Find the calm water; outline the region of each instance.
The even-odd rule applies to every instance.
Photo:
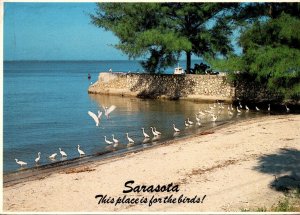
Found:
[[[41,151],[41,166],[53,162],[60,161],[61,157],[58,149],[59,147],[68,154],[68,159],[78,157],[77,145],[79,144],[84,152],[88,155],[112,149],[104,142],[104,135],[112,142],[112,133],[120,141],[120,145],[114,150],[120,150],[126,148],[127,141],[125,133],[128,132],[130,137],[135,140],[136,145],[141,144],[144,139],[140,127],[144,127],[147,133],[152,136],[150,126],[154,126],[163,133],[159,140],[150,140],[147,145],[155,144],[159,141],[181,137],[214,126],[225,121],[231,120],[227,113],[227,105],[216,123],[212,123],[210,118],[202,118],[203,127],[194,126],[185,130],[184,121],[188,116],[195,122],[195,114],[201,109],[208,109],[208,104],[204,104],[187,101],[167,101],[145,100],[113,96],[88,95],[87,91],[89,83],[87,79],[87,73],[92,74],[92,82],[96,81],[99,72],[111,68],[115,71],[143,71],[136,61],[82,61],[78,62],[4,62],[4,169],[5,173],[18,170],[19,166],[15,162],[15,158],[27,162],[29,168],[35,166],[34,160]],[[109,120],[103,117],[99,127],[96,127],[94,122],[86,112],[90,110],[96,113],[103,105],[107,106],[114,105],[118,106]],[[183,130],[179,136],[175,137],[172,126],[174,122],[178,128]],[[54,153],[58,153],[56,161],[50,161],[47,157]],[[256,114],[250,113],[241,115],[232,119],[255,116]]]

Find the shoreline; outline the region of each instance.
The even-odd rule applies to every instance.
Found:
[[[300,177],[300,171],[297,167],[298,163],[292,163],[299,161],[300,115],[271,115],[227,124],[221,128],[216,126],[216,132],[205,135],[197,134],[178,140],[173,140],[169,143],[147,148],[141,151],[128,153],[124,156],[86,164],[79,167],[73,167],[56,172],[44,178],[15,184],[4,188],[4,211],[32,211],[39,212],[58,211],[62,212],[83,211],[95,212],[104,211],[171,211],[240,211],[245,208],[251,208],[263,206],[271,206],[283,197],[283,193],[275,190],[271,186],[274,181],[274,173],[279,178],[291,172]],[[123,195],[124,182],[134,180],[136,185],[140,184],[151,185],[163,185],[171,183],[179,185],[180,194],[190,197],[207,195],[202,204],[154,204],[150,207],[140,204],[135,205],[123,204],[116,206],[108,204],[98,204],[95,195],[104,194],[115,197]],[[151,193],[131,193],[127,195],[133,197],[151,196]],[[155,193],[159,196],[167,196],[163,193]],[[290,162],[284,167],[286,159]],[[289,155],[293,159],[287,159]]]

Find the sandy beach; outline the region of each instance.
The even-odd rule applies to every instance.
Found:
[[[189,212],[212,211],[220,212],[228,211],[235,212],[262,207],[270,208],[285,196],[282,192],[275,189],[279,189],[278,183],[284,180],[290,180],[290,186],[296,186],[300,179],[300,115],[280,115],[276,116],[267,116],[249,120],[227,126],[205,135],[197,134],[189,138],[135,153],[131,153],[123,157],[113,158],[53,173],[48,177],[42,179],[29,181],[10,186],[4,187],[3,202],[3,211],[26,212],[30,211],[39,212],[102,212],[109,211],[114,212],[139,211],[168,212],[185,211]],[[130,186],[146,185],[161,186],[170,184],[177,185],[177,191],[163,192],[135,192],[123,193],[123,190],[130,190],[123,185],[132,179],[135,183]],[[96,195],[106,195],[106,200],[111,203],[98,202],[101,198],[95,198]],[[133,201],[138,198],[137,203],[131,204],[127,203],[126,198]],[[123,202],[115,205],[119,196]],[[179,202],[185,198],[189,198],[188,202]],[[149,202],[153,203],[150,207]]]

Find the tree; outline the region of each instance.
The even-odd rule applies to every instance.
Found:
[[[243,27],[243,31],[239,39],[239,43],[243,49],[243,53],[239,56],[231,56],[230,58],[216,61],[210,61],[214,68],[225,69],[228,71],[242,71],[249,74],[254,80],[262,86],[266,86],[270,91],[281,95],[286,99],[299,100],[300,96],[300,29],[299,4],[284,3],[278,4],[271,3],[261,4],[256,4],[249,5],[243,9],[239,15],[241,21],[247,10],[256,6],[256,20],[252,13],[250,24]]]
[[[119,38],[120,42],[115,47],[120,50],[131,58],[144,57],[149,58],[141,64],[150,72],[161,71],[167,67],[175,64],[178,60],[181,52],[185,52],[187,61],[187,73],[190,73],[191,63],[191,55],[194,54],[198,56],[213,56],[219,54],[226,55],[232,51],[229,36],[231,32],[230,20],[228,18],[233,9],[237,8],[237,4],[203,3],[98,3],[96,13],[91,16],[92,23],[97,26],[113,32]]]

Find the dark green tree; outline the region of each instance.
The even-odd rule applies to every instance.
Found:
[[[119,43],[114,46],[120,50],[131,58],[143,57],[147,59],[141,64],[150,72],[161,71],[167,67],[175,64],[180,56],[181,52],[185,52],[187,61],[187,73],[190,73],[192,54],[203,57],[207,56],[222,55],[226,55],[232,51],[229,37],[231,33],[231,25],[229,17],[234,9],[237,8],[237,4],[203,3],[97,3],[97,9],[95,14],[91,15],[92,23],[97,26],[113,32],[119,39]]]
[[[300,32],[299,3],[268,3],[262,4],[254,3],[243,7],[239,16],[238,22],[245,21],[249,24],[243,24],[243,30],[239,39],[239,43],[243,50],[240,56],[235,55],[227,59],[217,60],[210,61],[214,68],[230,71],[241,71],[248,74],[244,77],[250,77],[262,86],[266,86],[270,91],[280,95],[286,99],[290,99],[299,100],[300,96]],[[247,17],[246,13],[251,7],[255,12]]]

